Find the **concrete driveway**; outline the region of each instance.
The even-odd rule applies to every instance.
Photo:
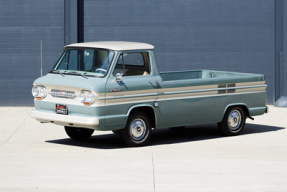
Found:
[[[153,131],[149,146],[138,148],[127,148],[121,142],[118,136],[110,132],[95,132],[89,141],[82,142],[72,141],[65,133],[63,127],[51,124],[41,124],[29,116],[32,107],[0,107],[0,191],[6,192],[15,191],[49,191],[69,192],[104,191],[151,191],[163,192],[170,191],[261,191],[287,191],[287,108],[277,108],[270,106],[270,113],[259,117],[255,117],[254,121],[248,120],[242,135],[234,137],[222,137],[215,124],[188,127],[180,130],[161,129]]]

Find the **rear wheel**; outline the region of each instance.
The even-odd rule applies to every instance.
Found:
[[[73,127],[66,127],[65,125],[65,130],[68,136],[73,139],[76,140],[83,140],[87,139],[93,134],[94,130],[92,129],[81,128]]]
[[[150,138],[151,134],[151,122],[149,118],[145,113],[141,112],[134,112],[136,113],[132,113],[128,119],[126,126],[123,130],[119,132],[120,137],[123,141],[123,142],[129,146],[133,147],[142,146],[146,144]]]
[[[241,133],[245,125],[246,115],[244,109],[241,107],[232,107],[228,108],[224,116],[223,120],[219,123],[218,122],[218,126],[220,130],[224,135],[231,136],[237,135]]]

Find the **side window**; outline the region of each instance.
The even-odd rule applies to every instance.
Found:
[[[149,75],[151,71],[150,70],[149,54],[146,52],[141,52],[137,53],[125,53],[121,54],[119,58],[116,66],[114,70],[113,74],[115,77],[117,73],[121,73],[125,76],[132,76],[145,75]]]
[[[129,53],[127,54],[123,54],[124,60],[124,64],[127,65],[140,66],[144,66],[144,62],[142,53]],[[123,60],[119,61],[122,62],[122,61]]]

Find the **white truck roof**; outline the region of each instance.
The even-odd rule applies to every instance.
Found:
[[[154,46],[146,43],[134,42],[116,41],[101,41],[97,42],[91,42],[77,43],[64,46],[67,47],[81,47],[96,48],[100,48],[112,50],[141,50],[150,49],[154,49]]]

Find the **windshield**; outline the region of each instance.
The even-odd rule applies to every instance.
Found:
[[[101,77],[106,75],[108,69],[114,55],[114,52],[112,51],[97,49],[84,49],[80,48],[78,49],[74,48],[72,49],[67,49],[61,56],[59,60],[56,64],[54,68],[54,70],[58,70],[63,73],[72,73],[77,71],[79,72],[83,72],[82,74],[86,75],[90,75],[97,76]]]

